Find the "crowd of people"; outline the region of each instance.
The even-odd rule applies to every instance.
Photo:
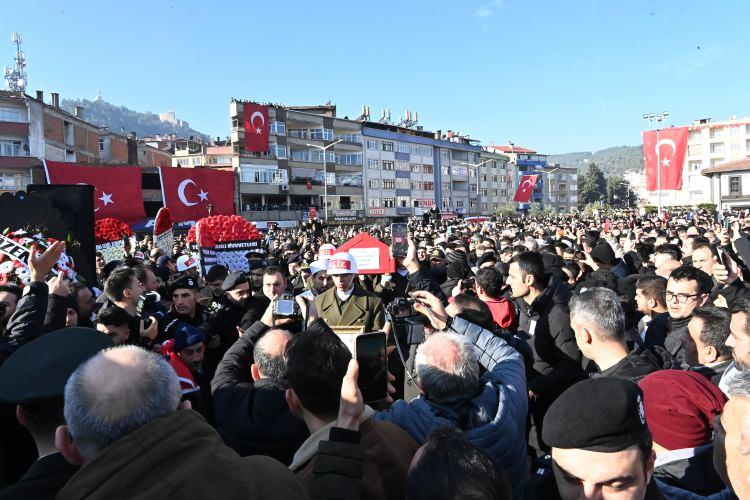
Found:
[[[391,244],[389,226],[328,226],[314,220],[299,228],[267,230],[259,247],[247,254],[247,271],[237,271],[218,265],[202,270],[194,248],[179,237],[169,257],[146,236],[119,261],[106,262],[98,255],[96,283],[71,282],[50,273],[66,244],[59,242],[29,256],[30,285],[0,285],[0,419],[0,498],[147,498],[546,499],[550,498],[711,499],[750,498],[750,217],[690,211],[659,216],[623,210],[605,215],[502,218],[473,222],[430,214],[409,221],[406,250],[394,247],[395,273],[360,274],[354,254],[336,249],[362,231]],[[378,330],[387,333],[387,397],[364,403],[359,366],[351,350],[351,336]]]

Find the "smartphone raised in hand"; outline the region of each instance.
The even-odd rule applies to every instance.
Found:
[[[358,335],[355,342],[355,354],[359,367],[359,373],[357,381],[365,403],[383,400],[388,397],[386,335],[383,331]]]
[[[395,223],[391,225],[391,242],[392,252],[394,257],[406,257],[408,250],[408,225],[405,223]]]

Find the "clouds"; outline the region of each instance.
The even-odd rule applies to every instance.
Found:
[[[481,20],[486,20],[494,15],[502,9],[504,1],[502,0],[491,0],[491,1],[480,6],[475,12],[476,17]]]

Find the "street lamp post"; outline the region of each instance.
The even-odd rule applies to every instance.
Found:
[[[653,126],[653,122],[656,121],[656,145],[657,166],[656,164],[657,172],[657,190],[658,210],[658,214],[661,219],[662,212],[661,189],[661,171],[659,145],[659,127],[662,121],[669,116],[669,112],[667,111],[656,113],[649,113],[643,114],[643,119],[649,121],[649,130]]]
[[[322,150],[323,161],[324,179],[324,215],[326,223],[328,223],[328,199],[327,201],[328,192],[327,188],[328,184],[326,155],[327,150],[336,144],[343,141],[340,139],[334,142],[333,142],[326,146],[322,146],[311,144],[306,144],[307,147],[311,147]]]

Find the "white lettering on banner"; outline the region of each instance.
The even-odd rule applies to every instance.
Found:
[[[355,260],[359,271],[365,270],[378,269],[380,268],[380,250],[377,248],[350,248],[349,252]]]
[[[4,254],[12,259],[22,262],[25,266],[30,254],[28,249],[9,238],[1,234],[0,235],[0,253]]]

